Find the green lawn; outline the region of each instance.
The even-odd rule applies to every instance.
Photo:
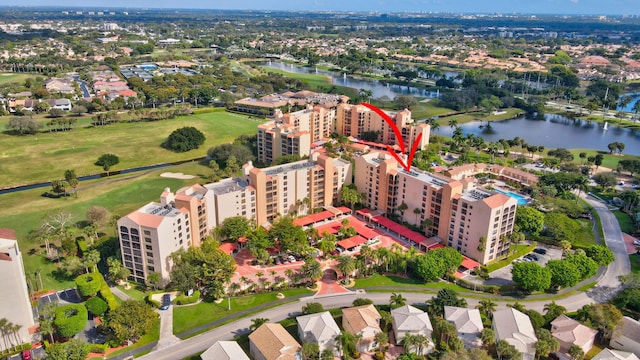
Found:
[[[247,296],[235,297],[231,299],[231,311],[228,310],[228,304],[226,300],[218,304],[211,302],[202,302],[196,305],[190,306],[178,306],[174,307],[174,317],[173,330],[174,334],[178,335],[186,331],[230,315],[236,312],[247,310],[266,303],[277,300],[277,292],[266,293]],[[311,292],[305,289],[294,289],[281,292],[287,297],[303,294],[311,294]]]
[[[620,227],[622,231],[629,234],[633,234],[635,231],[635,227],[633,223],[632,219],[628,214],[618,210],[613,211],[613,212],[617,219],[619,223]]]
[[[380,286],[413,285],[425,285],[424,281],[421,281],[415,278],[409,277],[404,277],[389,275],[375,274],[367,278],[357,279],[355,286],[359,288],[364,287]]]
[[[523,110],[516,108],[503,109],[506,114],[494,115],[486,115],[479,113],[467,113],[449,116],[440,119],[439,122],[442,127],[448,127],[449,121],[453,119],[457,121],[459,125],[469,122],[476,121],[481,121],[485,122],[490,121],[497,121],[511,119],[523,113]]]
[[[158,317],[152,330],[141,338],[139,341],[132,345],[116,351],[108,355],[107,358],[112,358],[128,351],[136,349],[148,344],[159,340],[160,330],[160,321]]]
[[[574,156],[574,162],[582,165],[583,159],[579,158],[579,153],[584,152],[587,154],[587,157],[594,156],[598,154],[602,154],[604,156],[602,165],[601,166],[613,169],[616,169],[619,161],[626,159],[640,159],[640,156],[630,155],[623,152],[622,156],[609,154],[609,152],[605,149],[600,150],[578,149],[570,149],[570,151]]]
[[[640,263],[638,262],[640,259],[640,255],[636,254],[633,254],[629,256],[630,260],[631,268],[632,273],[640,273]]]
[[[35,77],[31,74],[27,74],[5,73],[0,73],[0,84],[2,84],[14,82],[20,83],[24,82],[27,78],[31,78]]]
[[[307,74],[302,74],[284,71],[279,69],[276,69],[265,66],[261,66],[262,69],[268,73],[274,73],[284,75],[284,76],[300,80],[308,84],[312,91],[327,92],[334,87],[341,93],[353,98],[353,97],[358,96],[358,89],[343,86],[335,85],[330,82],[330,77],[325,75]]]
[[[122,291],[132,298],[132,299],[142,301],[144,300],[147,294],[143,291],[138,288],[138,287],[142,285],[132,282],[130,288],[131,289],[125,289],[124,286],[118,285],[117,287]]]
[[[503,260],[491,262],[486,266],[488,271],[488,272],[492,272],[496,270],[511,264],[513,260],[529,253],[536,248],[537,244],[538,243],[534,242],[530,245],[522,244],[512,245],[511,254],[508,258]],[[513,251],[515,247],[515,252]]]
[[[258,122],[244,116],[223,112],[215,112],[181,117],[174,119],[154,122],[120,123],[98,128],[78,128],[72,131],[55,133],[41,133],[30,136],[12,136],[4,133],[0,134],[0,141],[3,145],[0,151],[0,186],[4,186],[45,181],[62,177],[65,169],[75,169],[77,176],[102,172],[102,169],[94,164],[98,157],[105,153],[114,153],[120,157],[120,163],[112,168],[115,170],[165,162],[170,162],[205,156],[207,148],[231,141],[241,134],[255,134]],[[208,140],[198,149],[183,153],[176,153],[165,149],[160,146],[172,131],[183,126],[193,126],[203,132]],[[9,120],[5,118],[0,121],[0,128]]]
[[[81,186],[93,185],[95,186],[84,190],[80,189],[78,198],[72,197],[57,199],[48,198],[41,196],[43,189],[36,189],[16,193],[0,195],[4,206],[0,207],[0,227],[12,228],[16,230],[23,259],[27,278],[35,282],[34,273],[41,269],[41,277],[45,289],[62,289],[73,286],[73,282],[55,275],[56,264],[46,259],[44,245],[28,237],[29,232],[37,228],[47,214],[55,211],[62,210],[72,214],[74,221],[84,220],[86,210],[93,205],[100,205],[108,208],[115,214],[123,215],[150,201],[158,201],[162,189],[169,187],[175,190],[182,186],[195,183],[200,179],[183,180],[158,177],[162,171],[175,171],[193,174],[204,173],[205,167],[190,163],[152,172],[135,179],[129,179],[132,174],[115,176],[112,180],[117,181],[94,180],[81,183]],[[113,235],[113,229],[106,228],[107,236]]]

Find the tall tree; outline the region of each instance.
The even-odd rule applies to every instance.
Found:
[[[95,165],[100,166],[104,169],[103,170],[107,172],[108,177],[109,173],[110,168],[118,164],[120,160],[118,156],[114,154],[108,153],[100,156],[96,162]]]
[[[75,170],[66,170],[64,174],[65,180],[73,190],[74,193],[77,199],[77,189],[79,182],[75,173]]]

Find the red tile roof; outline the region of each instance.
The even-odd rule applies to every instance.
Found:
[[[378,216],[371,219],[375,222],[386,227],[387,228],[417,243],[424,242],[429,239],[425,236],[409,229],[385,217],[381,216]]]
[[[229,255],[233,253],[238,247],[238,245],[234,243],[224,243],[219,246],[219,249],[223,251]]]
[[[304,226],[316,223],[325,220],[332,218],[335,215],[330,212],[325,210],[319,213],[308,215],[294,220],[294,225],[299,226]]]
[[[359,235],[356,235],[356,236],[336,242],[338,243],[336,244],[345,249],[350,249],[363,244],[367,242],[367,239]]]
[[[467,269],[472,269],[478,267],[480,264],[477,262],[465,256],[463,256],[464,259],[462,263],[461,262],[461,266]]]

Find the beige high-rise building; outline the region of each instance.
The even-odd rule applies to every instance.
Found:
[[[243,177],[225,179],[215,183],[201,185],[197,184],[179,189],[174,195],[168,188],[160,195],[161,203],[152,202],[118,220],[119,236],[123,265],[131,271],[131,277],[136,281],[145,281],[149,273],[155,272],[160,274],[162,279],[160,286],[168,284],[171,267],[170,255],[179,249],[187,249],[192,246],[199,247],[203,239],[210,234],[212,229],[222,224],[226,218],[241,216],[258,224],[264,224],[273,220],[278,214],[307,213],[314,209],[333,205],[343,184],[352,182],[351,162],[341,159],[336,159],[317,153],[312,153],[310,159],[268,168],[255,168],[250,161],[243,166]]]
[[[0,341],[0,351],[19,345],[32,342],[29,330],[34,326],[34,318],[28,291],[22,257],[19,247],[15,231],[10,229],[0,228],[0,290],[0,319],[5,319],[14,325],[20,326],[16,332],[17,336],[15,339],[11,336],[6,336],[6,341]]]
[[[335,128],[337,133],[342,135],[354,137],[360,139],[365,132],[379,132],[377,142],[390,145],[396,145],[400,146],[400,141],[397,139],[393,129],[380,115],[363,105],[339,104],[336,113]],[[399,130],[407,151],[413,146],[419,134],[423,134],[416,149],[425,150],[429,142],[430,126],[424,123],[419,124],[415,124],[411,117],[411,112],[406,109],[395,113],[388,113]]]
[[[169,282],[172,263],[169,256],[180,249],[186,250],[193,245],[192,229],[191,222],[198,219],[192,219],[187,208],[175,208],[175,196],[166,188],[161,197],[162,203],[152,202],[118,220],[118,229],[123,265],[130,270],[132,278],[136,281],[144,282],[149,274],[154,272],[160,274],[161,280],[159,286],[163,287]]]
[[[256,205],[256,220],[259,225],[272,221],[277,214],[286,215],[292,212],[302,213],[309,212],[310,209],[321,208],[325,206],[331,206],[337,198],[340,189],[344,183],[351,183],[352,176],[351,163],[342,159],[336,159],[317,153],[312,153],[310,159],[262,169],[255,168],[250,162],[243,167],[244,177],[249,185],[256,189],[257,198]]]
[[[431,174],[414,168],[409,172],[398,166],[397,161],[387,152],[373,152],[356,158],[355,171],[355,183],[359,192],[366,194],[365,204],[370,208],[401,215],[403,220],[426,229],[427,236],[438,236],[443,244],[458,250],[463,254],[483,264],[495,259],[501,255],[508,253],[510,242],[507,237],[513,230],[517,200],[508,196],[476,187],[471,179],[454,180],[444,176]],[[398,210],[404,202],[406,210],[402,211]],[[420,213],[413,213],[416,208]]]
[[[333,125],[336,113],[334,109],[317,105],[300,111],[285,114],[275,120],[262,124],[258,126],[257,144],[258,148],[258,161],[265,163],[270,163],[280,156],[294,154],[302,157],[309,155],[312,143],[319,141],[324,138],[328,138],[333,131]]]

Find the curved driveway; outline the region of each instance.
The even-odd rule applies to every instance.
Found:
[[[307,298],[300,302],[290,303],[258,313],[218,327],[196,336],[164,348],[160,351],[155,351],[139,358],[147,360],[167,360],[182,359],[205,350],[219,340],[232,340],[235,336],[247,333],[252,318],[268,318],[272,322],[277,322],[299,314],[301,307],[308,301],[320,302],[325,308],[335,308],[349,306],[356,297],[365,297],[371,299],[377,304],[387,304],[389,300],[389,293],[376,292],[364,294],[352,294],[315,298]],[[622,238],[622,234],[615,216],[600,202],[587,198],[588,202],[594,207],[600,216],[607,246],[614,252],[615,262],[608,267],[599,279],[597,286],[585,293],[576,294],[556,301],[559,305],[565,306],[570,312],[576,310],[587,304],[608,300],[615,292],[619,286],[618,276],[631,273],[628,255]],[[409,304],[423,303],[434,295],[412,292],[402,293]],[[544,306],[550,300],[524,301],[527,308],[542,312]],[[476,298],[467,298],[469,307],[474,307],[480,299]],[[500,308],[515,301],[502,301],[493,298]]]

